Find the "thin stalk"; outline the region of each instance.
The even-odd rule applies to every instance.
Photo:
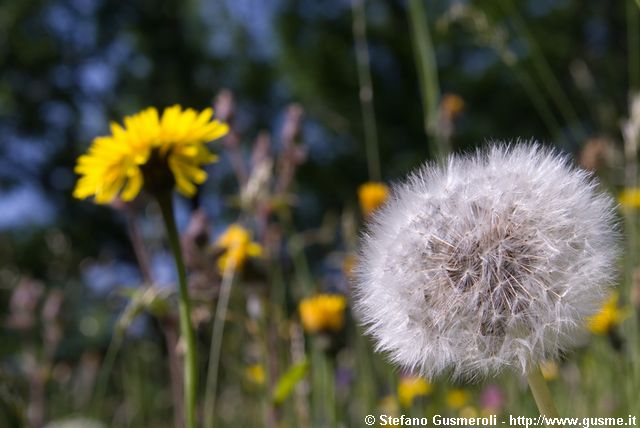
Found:
[[[549,131],[556,140],[564,142],[565,138],[561,130],[560,124],[559,124],[551,111],[548,107],[546,99],[540,92],[532,78],[527,74],[525,70],[522,70],[518,64],[510,64],[506,63],[511,66],[520,82],[530,99],[535,109]]]
[[[100,370],[96,384],[92,408],[94,416],[98,416],[103,406],[110,375],[113,369],[117,355],[122,343],[124,333],[117,325],[113,334]]]
[[[627,4],[626,16],[627,20],[627,34],[628,54],[629,92],[633,93],[634,92],[640,90],[640,14],[636,6],[640,7],[640,0],[635,0],[636,5],[633,5],[629,0]]]
[[[191,304],[189,296],[184,262],[182,256],[178,232],[173,211],[172,196],[170,192],[155,195],[159,204],[177,269],[179,282],[179,312],[181,336],[185,342],[184,375],[184,404],[186,428],[196,428],[196,398],[197,376],[195,334],[191,321]]]
[[[423,0],[410,0],[408,5],[409,19],[413,48],[420,88],[423,107],[425,133],[436,141],[435,154],[440,157],[445,156],[450,150],[448,142],[445,138],[442,138],[438,129],[439,125],[439,107],[440,89],[435,52],[428,27],[428,20]]]
[[[224,272],[216,309],[209,355],[209,362],[207,372],[205,399],[204,424],[205,428],[214,428],[215,407],[220,356],[223,336],[226,317],[231,290],[235,274],[235,265],[233,258],[229,258],[229,262],[226,267]]]
[[[531,390],[540,413],[540,415],[550,418],[558,418],[559,416],[548,387],[539,368],[537,366],[526,376]]]
[[[352,0],[353,25],[352,25],[357,65],[358,77],[360,89],[359,92],[365,136],[365,141],[369,174],[370,181],[381,181],[381,169],[379,157],[379,149],[377,131],[373,101],[373,90],[370,66],[370,62],[366,32],[366,17],[364,4],[364,0]]]
[[[548,61],[540,49],[534,37],[528,28],[518,9],[511,0],[504,2],[498,2],[512,18],[516,28],[525,39],[531,50],[531,59],[533,65],[540,77],[549,97],[557,107],[566,123],[578,127],[577,139],[580,140],[586,136],[586,132],[580,124],[578,115],[559,81],[555,76]]]

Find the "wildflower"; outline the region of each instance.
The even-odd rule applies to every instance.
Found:
[[[430,378],[450,368],[454,377],[487,375],[508,367],[527,373],[541,361],[554,358],[572,344],[585,319],[597,311],[613,278],[618,247],[612,198],[595,192],[597,184],[588,173],[570,166],[566,158],[536,145],[497,146],[468,157],[451,156],[443,166],[427,165],[411,176],[408,183],[395,188],[392,201],[375,213],[363,240],[356,270],[355,297],[356,311],[377,343],[377,350],[387,352],[393,361],[410,370],[417,369]]]
[[[266,375],[265,377],[265,372],[263,366],[259,364],[254,364],[245,368],[245,378],[255,385],[263,385],[265,381]]]
[[[463,99],[459,95],[453,94],[446,94],[442,97],[441,104],[441,109],[443,114],[448,118],[454,118],[459,115],[463,111],[465,107],[465,103]]]
[[[382,183],[374,182],[368,182],[361,185],[358,190],[358,195],[361,209],[364,215],[368,216],[385,203],[388,197],[388,187]]]
[[[96,137],[87,153],[78,158],[75,170],[81,176],[77,183],[73,195],[80,200],[94,195],[96,203],[109,203],[119,196],[126,202],[135,198],[143,187],[153,193],[169,190],[176,186],[178,191],[186,196],[192,196],[196,190],[196,185],[204,182],[207,176],[201,165],[216,161],[216,156],[209,152],[204,143],[223,137],[228,131],[227,125],[212,119],[213,109],[206,109],[199,113],[191,109],[182,110],[181,106],[176,105],[165,109],[161,117],[155,107],[148,108],[134,115],[125,117],[123,126],[116,123],[111,123],[111,135]]]
[[[618,197],[618,201],[623,207],[630,208],[636,208],[640,207],[640,188],[627,188],[622,191]]]
[[[244,228],[237,224],[231,224],[216,242],[216,246],[226,251],[218,258],[218,267],[220,272],[223,273],[228,269],[238,270],[242,268],[249,257],[258,257],[262,255],[262,246],[257,243],[252,241],[249,232]]]
[[[470,405],[462,407],[459,413],[460,417],[468,419],[474,418],[478,417],[478,410],[473,406]]]
[[[488,385],[482,392],[480,398],[480,402],[484,413],[493,414],[500,412],[503,406],[505,399],[504,394],[500,387],[496,385]]]
[[[551,360],[547,360],[549,361],[544,361],[540,363],[540,369],[543,376],[545,380],[549,381],[557,379],[559,369],[557,363]]]
[[[393,416],[397,416],[399,413],[398,403],[395,396],[393,394],[389,394],[382,398],[378,406],[379,410],[383,413]]]
[[[355,266],[356,262],[356,256],[353,254],[348,254],[344,257],[342,267],[342,271],[345,276],[345,277],[350,279],[353,278],[353,270]]]
[[[629,316],[628,310],[622,309],[618,306],[619,294],[615,291],[606,302],[602,306],[598,312],[587,320],[589,329],[593,334],[600,335],[606,335]]]
[[[344,313],[346,306],[346,299],[344,296],[335,294],[322,294],[302,300],[299,305],[299,311],[303,327],[308,333],[317,333],[323,331],[339,331],[342,327],[344,323]]]
[[[401,378],[397,388],[398,401],[399,401],[403,408],[407,408],[411,406],[415,398],[421,396],[426,396],[430,394],[433,388],[432,385],[423,378],[419,377],[404,377]]]
[[[446,395],[446,400],[447,406],[453,409],[459,409],[467,404],[470,398],[470,394],[466,390],[457,388],[458,389],[453,389],[449,391]]]

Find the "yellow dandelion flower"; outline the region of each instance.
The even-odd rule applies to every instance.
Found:
[[[204,144],[223,136],[228,132],[228,126],[216,120],[212,120],[213,109],[206,109],[199,113],[192,109],[182,109],[179,104],[165,109],[161,117],[155,108],[151,107],[131,116],[125,117],[123,125],[111,123],[111,135],[95,138],[87,153],[78,158],[75,170],[80,176],[73,193],[74,197],[82,199],[94,196],[96,203],[108,203],[119,197],[126,201],[134,199],[143,187],[152,193],[170,190],[175,186],[179,192],[186,196],[191,196],[195,193],[197,184],[203,184],[208,174],[200,167],[204,164],[213,162],[217,159]]]
[[[415,398],[421,396],[427,396],[432,392],[433,386],[423,378],[417,377],[405,377],[401,378],[397,388],[398,401],[399,401],[402,407],[407,408],[411,406]]]
[[[299,305],[299,311],[303,328],[309,333],[317,333],[323,331],[339,331],[342,327],[344,323],[344,314],[347,303],[345,296],[334,294],[321,294],[302,300]]]
[[[449,118],[453,118],[459,115],[463,111],[465,107],[465,103],[463,99],[459,95],[453,94],[446,94],[442,97],[441,104],[441,108],[443,113]]]
[[[356,264],[356,256],[353,254],[347,254],[344,258],[343,260],[342,269],[343,274],[348,278],[352,278],[353,276],[353,270]]]
[[[254,364],[245,368],[244,374],[246,379],[252,383],[258,385],[263,385],[265,381],[266,377],[264,369],[262,365],[258,364]]]
[[[398,403],[395,396],[390,394],[383,397],[379,403],[378,408],[382,413],[387,414],[393,416],[398,415],[399,412]]]
[[[242,268],[249,257],[260,257],[263,252],[262,245],[252,241],[249,231],[237,224],[231,224],[216,242],[216,246],[225,250],[218,259],[218,267],[220,272],[224,273],[228,268],[238,270]]]
[[[459,413],[460,417],[469,419],[478,417],[479,414],[477,409],[473,406],[469,405],[468,406],[464,406],[460,411]]]
[[[377,182],[368,182],[360,186],[358,190],[359,203],[362,211],[365,216],[369,215],[382,205],[388,199],[389,189],[385,184]]]
[[[549,381],[554,380],[558,377],[558,373],[559,369],[557,363],[554,361],[549,360],[543,361],[540,365],[540,369],[543,376],[545,380]]]
[[[630,315],[628,309],[622,309],[618,306],[619,294],[615,291],[609,299],[605,302],[600,311],[588,319],[587,324],[590,331],[595,334],[602,335],[609,333],[613,328],[621,323]]]
[[[618,201],[623,207],[630,208],[636,208],[640,207],[640,188],[627,188],[620,193],[618,197]]]
[[[449,407],[453,409],[459,409],[466,405],[470,399],[470,395],[467,390],[461,389],[452,389],[447,393],[446,398],[446,402]]]

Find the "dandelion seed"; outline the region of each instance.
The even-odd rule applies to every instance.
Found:
[[[198,112],[175,105],[164,110],[161,118],[156,108],[148,108],[134,115],[125,117],[124,126],[115,123],[111,123],[111,135],[98,137],[94,140],[87,153],[78,158],[75,170],[80,176],[73,193],[74,197],[82,199],[94,196],[97,203],[108,203],[119,197],[126,201],[134,199],[143,187],[153,193],[175,188],[185,196],[191,196],[195,193],[197,184],[201,184],[206,180],[207,174],[200,166],[214,161],[218,158],[206,148],[205,143],[224,136],[228,131],[227,125],[212,119],[213,111],[209,109]]]
[[[321,294],[310,298],[304,299],[299,306],[299,311],[303,328],[309,333],[316,333],[324,331],[331,331],[335,332],[340,330],[344,323],[344,313],[346,306],[346,300],[344,296],[340,295]]]
[[[597,184],[587,172],[570,166],[567,159],[553,151],[534,145],[496,146],[468,157],[451,156],[443,167],[427,165],[411,176],[407,184],[396,186],[389,201],[373,215],[363,240],[357,266],[354,297],[357,313],[377,343],[377,350],[387,353],[393,362],[431,377],[448,370],[454,377],[478,377],[510,368],[526,374],[543,360],[553,360],[573,344],[577,333],[584,331],[585,320],[598,310],[615,275],[614,264],[618,251],[613,199],[597,192]]]

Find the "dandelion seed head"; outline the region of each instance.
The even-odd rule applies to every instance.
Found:
[[[433,377],[448,369],[453,377],[474,378],[496,373],[507,367],[525,373],[536,363],[554,358],[572,346],[578,333],[584,330],[586,319],[598,310],[615,275],[613,265],[618,252],[613,199],[597,191],[597,183],[587,172],[571,166],[567,158],[535,144],[519,144],[514,146],[497,145],[471,156],[451,156],[444,166],[426,165],[409,177],[408,183],[395,186],[388,202],[374,214],[364,235],[356,269],[355,292],[356,310],[381,352],[387,353],[392,361],[403,367]]]

